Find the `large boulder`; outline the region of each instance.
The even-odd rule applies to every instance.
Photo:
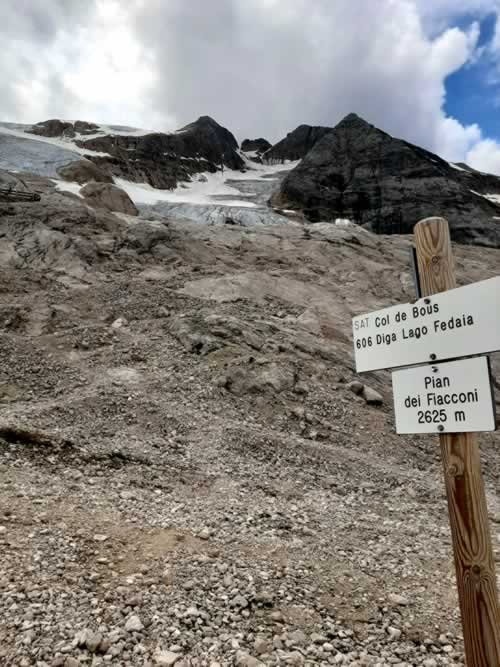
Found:
[[[294,130],[286,135],[286,137],[273,146],[267,151],[262,156],[265,162],[272,163],[279,163],[287,161],[294,161],[302,159],[323,136],[331,131],[331,127],[313,126],[302,124]]]
[[[73,123],[69,121],[63,121],[59,119],[51,119],[34,124],[28,132],[41,136],[52,137],[68,137],[73,138],[77,134],[91,134],[99,130],[99,126],[93,123],[78,120]]]
[[[86,122],[87,121],[76,120],[73,126],[76,133],[83,134],[90,134],[94,133],[99,130],[99,126],[94,123]]]
[[[59,168],[57,172],[63,179],[72,182],[76,182],[82,185],[89,182],[109,183],[113,183],[112,177],[89,160],[83,159],[81,160],[77,160]]]
[[[29,132],[40,136],[51,137],[70,136],[74,136],[74,130],[72,122],[63,121],[58,119],[50,119],[33,125]]]
[[[214,119],[208,116],[201,116],[195,121],[178,130],[175,134],[178,144],[178,153],[186,157],[199,155],[217,166],[223,163],[227,167],[231,169],[240,169],[244,167],[244,163],[238,152],[238,143],[231,132],[217,123]]]
[[[11,188],[15,190],[22,191],[27,191],[28,189],[25,184],[20,178],[13,174],[9,172],[4,170],[0,170],[0,188]]]
[[[256,366],[240,365],[233,364],[224,377],[217,379],[220,386],[237,395],[267,393],[279,393],[293,390],[296,380],[295,369],[291,364],[273,362]]]
[[[125,213],[131,215],[138,215],[138,211],[135,205],[127,193],[122,189],[112,184],[90,182],[80,189],[80,193],[91,206],[95,208],[101,208],[113,212]]]
[[[500,179],[458,169],[431,153],[407,142],[395,138],[371,125],[354,114],[350,114],[333,129],[320,139],[298,165],[282,182],[279,192],[273,195],[271,203],[275,206],[301,210],[309,221],[330,221],[347,218],[380,234],[411,233],[415,224],[421,219],[432,216],[440,216],[449,220],[452,238],[460,242],[500,247],[500,206],[481,194],[482,191],[500,193]]]

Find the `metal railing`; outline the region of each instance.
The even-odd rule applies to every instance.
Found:
[[[11,201],[40,201],[40,194],[32,192],[26,191],[17,190],[12,187],[0,187],[0,200]]]

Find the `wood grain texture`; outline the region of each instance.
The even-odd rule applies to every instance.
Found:
[[[479,447],[477,437],[473,434],[440,434],[441,455],[443,463],[459,599],[462,621],[467,667],[500,667],[500,612],[485,493],[481,472]],[[427,296],[450,289],[456,286],[448,224],[443,218],[429,218],[417,224],[414,231],[421,285],[422,296]]]
[[[434,217],[420,221],[414,228],[415,245],[417,252],[417,260],[422,296],[426,296],[453,289],[456,285],[453,257],[447,221],[442,218]]]

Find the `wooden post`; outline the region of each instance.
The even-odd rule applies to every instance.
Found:
[[[479,447],[477,437],[471,433],[439,434],[447,497],[466,658],[468,667],[500,667],[500,615],[495,570],[484,487],[481,473]],[[451,289],[456,286],[448,223],[443,218],[429,218],[417,223],[414,232],[421,289],[423,297]]]

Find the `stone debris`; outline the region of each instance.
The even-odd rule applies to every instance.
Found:
[[[277,222],[273,216],[260,226],[190,223],[141,211],[136,223],[56,192],[46,178],[21,175],[29,189],[42,192],[41,203],[0,204],[2,287],[0,294],[0,542],[0,665],[35,667],[102,667],[106,665],[200,667],[253,666],[460,667],[464,660],[440,461],[433,439],[394,434],[389,372],[353,375],[351,316],[408,299],[399,276],[408,269],[408,238],[376,236],[355,226]],[[496,274],[500,258],[495,248],[455,246],[461,284]],[[498,433],[481,436],[488,465],[483,467],[494,536],[499,532],[500,500],[494,490],[500,474]],[[491,355],[493,377],[500,378],[497,355]]]

